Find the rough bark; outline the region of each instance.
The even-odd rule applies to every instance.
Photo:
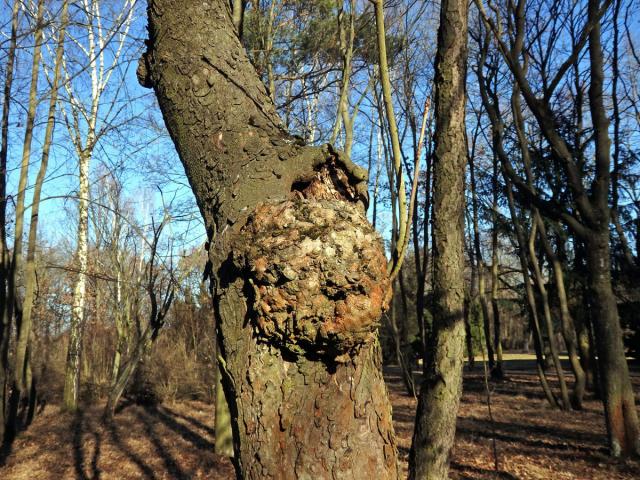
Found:
[[[430,340],[429,359],[422,383],[409,462],[409,479],[444,479],[448,477],[450,451],[454,440],[457,415],[462,386],[462,370],[465,350],[464,299],[464,184],[467,153],[465,130],[465,85],[467,50],[467,2],[459,0],[444,0],[441,4],[436,61],[435,94],[435,145],[433,201],[434,215],[433,221],[434,301],[433,331]]]
[[[155,89],[163,115],[188,176],[209,233],[209,265],[223,368],[222,381],[232,417],[236,469],[239,478],[319,478],[348,477],[397,478],[397,454],[388,399],[380,368],[380,357],[376,331],[385,283],[383,248],[365,219],[362,207],[366,202],[366,173],[329,147],[316,148],[299,145],[282,128],[268,95],[239,43],[225,1],[159,0],[149,1],[149,50],[141,61],[138,73],[142,83]],[[343,260],[343,265],[336,268],[335,258]],[[361,253],[373,254],[364,262]]]
[[[605,408],[605,417],[611,453],[614,457],[623,454],[640,454],[640,431],[636,406],[622,339],[622,333],[617,313],[616,299],[611,288],[610,267],[609,236],[608,228],[606,233],[591,239],[587,250],[590,290],[593,297],[593,318],[603,403]]]
[[[589,285],[593,296],[595,333],[602,387],[602,392],[610,451],[613,456],[632,454],[640,455],[640,426],[624,348],[616,300],[612,289],[609,238],[610,211],[609,206],[610,167],[611,161],[609,130],[609,121],[604,104],[603,92],[604,86],[604,57],[601,44],[601,29],[599,17],[600,0],[588,0],[588,19],[595,24],[589,34],[589,54],[591,78],[588,95],[591,116],[594,127],[596,175],[592,187],[592,209],[597,220],[593,234],[586,239],[589,276]]]

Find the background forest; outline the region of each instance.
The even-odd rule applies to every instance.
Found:
[[[49,408],[73,412],[92,408],[109,421],[126,402],[154,405],[197,401],[221,422],[224,397],[218,383],[218,350],[206,250],[211,242],[189,181],[165,126],[154,92],[141,86],[139,64],[147,36],[147,3],[137,0],[0,0],[0,77],[3,88],[0,158],[0,315],[0,433],[8,444]],[[490,396],[526,369],[531,373],[530,393],[543,399],[535,408],[583,413],[611,403],[609,378],[622,378],[621,403],[636,412],[637,362],[640,356],[640,6],[639,0],[568,0],[474,1],[469,5],[465,122],[464,298],[465,370],[477,380],[478,394]],[[384,2],[386,58],[382,61],[374,0],[232,0],[228,9],[248,56],[287,130],[305,145],[331,144],[368,172],[368,219],[383,238],[393,269],[393,296],[380,321],[380,350],[396,403],[417,399],[434,331],[433,216],[436,55],[441,4],[437,1],[391,0]],[[217,423],[210,450],[229,454],[230,427]],[[629,452],[615,440],[615,423],[608,419],[608,440],[599,442],[615,456]],[[604,420],[591,428],[606,431]]]

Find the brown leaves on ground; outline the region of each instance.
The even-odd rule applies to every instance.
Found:
[[[521,367],[526,362],[513,362],[518,371],[507,371],[507,380],[489,383],[493,422],[488,415],[487,396],[481,364],[473,373],[465,372],[464,391],[458,418],[455,446],[452,455],[450,475],[451,479],[594,480],[636,480],[640,478],[640,462],[632,460],[614,460],[607,455],[605,428],[601,402],[588,395],[582,411],[562,411],[551,408],[545,400],[536,375],[532,369]],[[399,372],[390,368],[385,376],[393,405],[393,415],[401,460],[406,471],[414,420],[416,401],[406,395]],[[498,470],[496,470],[493,449],[494,438],[498,457]],[[634,383],[637,392],[640,378],[636,377]]]
[[[207,479],[218,480],[235,478],[230,461],[214,454],[214,427],[213,406],[198,402],[185,402],[155,407],[129,405],[116,415],[114,425],[104,426],[100,423],[101,406],[90,407],[76,414],[61,414],[56,406],[48,406],[30,428],[19,436],[4,467],[0,469],[0,478],[8,480],[82,479]],[[490,384],[493,422],[489,418],[482,372],[466,373],[465,391],[461,405],[456,442],[452,457],[451,479],[537,479],[634,480],[640,478],[639,461],[610,459],[606,454],[604,428],[601,403],[590,397],[585,401],[585,410],[578,412],[563,412],[549,408],[542,395],[535,374],[530,370],[509,371],[507,380]],[[405,473],[415,413],[415,400],[403,394],[402,382],[396,370],[390,368],[386,375],[394,410],[394,419],[401,459]],[[495,468],[492,442],[494,438],[498,455],[498,472]]]
[[[8,480],[109,479],[119,480],[136,479],[223,479],[234,478],[234,470],[229,460],[214,454],[214,426],[212,406],[199,402],[186,402],[181,404],[153,407],[130,405],[117,414],[112,425],[101,424],[102,406],[94,406],[72,414],[61,414],[57,406],[49,406],[15,442],[6,464],[0,471],[0,478]]]

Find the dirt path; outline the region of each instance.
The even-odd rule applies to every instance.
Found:
[[[197,401],[156,407],[128,406],[118,414],[114,425],[105,428],[100,422],[101,408],[97,405],[75,415],[61,414],[55,406],[47,407],[30,428],[17,439],[4,467],[0,468],[0,478],[4,480],[93,479],[207,479],[218,480],[234,478],[230,461],[213,454],[214,427],[212,406]],[[452,456],[451,479],[582,479],[589,480],[640,479],[640,463],[636,461],[613,461],[606,456],[604,428],[600,403],[591,398],[586,401],[584,412],[562,412],[550,409],[543,399],[535,375],[525,370],[512,368],[507,381],[491,385],[493,422],[489,420],[482,373],[467,373],[455,447]],[[386,375],[394,408],[394,418],[401,457],[405,471],[413,426],[415,400],[403,395],[400,377],[390,368]],[[499,458],[496,472],[493,450],[493,439]]]

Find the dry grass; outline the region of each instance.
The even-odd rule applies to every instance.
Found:
[[[8,480],[89,479],[228,479],[234,476],[231,462],[213,453],[214,427],[212,406],[198,402],[184,402],[155,408],[130,405],[117,414],[114,425],[104,427],[100,422],[101,406],[88,407],[75,415],[61,414],[55,406],[47,407],[30,428],[17,439],[4,467],[0,468],[0,478]],[[582,412],[562,412],[550,409],[543,399],[535,376],[525,368],[511,370],[508,381],[491,384],[494,421],[489,421],[482,373],[467,373],[465,381],[465,391],[461,406],[456,442],[452,457],[451,478],[456,479],[595,479],[640,479],[640,462],[611,460],[607,457],[601,405],[590,397]],[[399,377],[391,368],[386,374],[394,408],[394,417],[401,457],[405,471],[413,424],[415,401],[403,394]],[[498,453],[498,471],[495,470],[492,442],[495,438]]]

